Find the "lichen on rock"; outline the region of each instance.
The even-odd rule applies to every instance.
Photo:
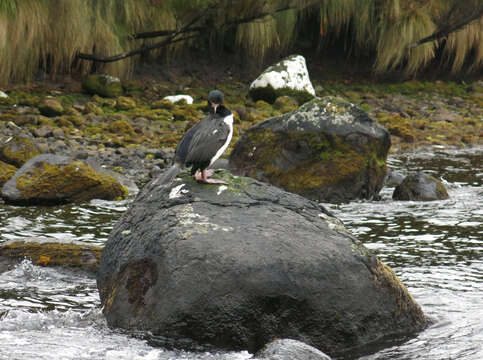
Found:
[[[247,130],[235,145],[230,157],[230,163],[236,174],[257,178],[309,198],[323,201],[342,201],[358,198],[370,198],[376,195],[382,187],[386,169],[386,159],[390,144],[388,132],[374,121],[362,110],[342,99],[332,96],[315,99],[301,106],[298,110],[258,123]]]
[[[295,98],[300,105],[311,99],[315,96],[315,91],[310,80],[304,56],[298,55],[293,55],[288,57],[276,64],[268,68],[256,79],[251,83],[249,93],[250,97],[255,101],[260,100],[264,100],[270,103],[274,103],[277,98],[281,96],[290,96]]]

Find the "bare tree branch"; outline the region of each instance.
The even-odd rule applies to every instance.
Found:
[[[188,33],[198,33],[208,28],[209,27],[192,26],[208,15],[209,11],[205,11],[204,16],[198,16],[186,25],[177,30],[168,30],[149,32],[134,34],[130,37],[133,39],[144,39],[164,36],[168,36],[166,39],[149,45],[144,45],[139,48],[123,53],[111,56],[105,56],[93,54],[80,53],[76,54],[79,59],[102,62],[105,63],[117,61],[155,49],[164,47],[176,42],[182,41],[196,37],[198,35],[196,34],[189,36],[179,37],[180,35]],[[236,26],[244,23],[248,23],[265,17],[270,15],[274,15],[280,12],[295,9],[295,7],[287,6],[269,12],[261,13],[226,23],[222,27],[224,28]]]
[[[441,26],[439,30],[428,36],[418,41],[411,44],[407,45],[407,48],[413,48],[429,42],[441,39],[446,37],[452,33],[456,32],[471,24],[471,23],[480,19],[483,17],[483,7],[480,10],[453,24],[445,25]],[[452,16],[450,13],[448,17]]]
[[[79,59],[94,61],[105,63],[113,62],[121,60],[132,56],[141,54],[145,52],[171,44],[178,42],[184,41],[189,39],[197,37],[197,35],[192,35],[175,39],[171,38],[166,39],[149,45],[144,45],[139,48],[123,53],[111,56],[105,56],[93,54],[80,53],[76,54]]]

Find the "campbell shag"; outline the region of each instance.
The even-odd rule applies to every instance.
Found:
[[[224,100],[224,96],[222,92],[218,90],[212,90],[208,96],[208,101],[209,115],[202,119],[187,131],[178,144],[175,152],[174,163],[171,168],[166,171],[161,180],[161,183],[166,184],[176,177],[180,170],[184,167],[191,167],[191,173],[195,178],[199,182],[210,184],[224,184],[224,181],[210,178],[212,171],[207,169],[211,165],[225,152],[232,138],[233,132],[233,115],[231,111],[223,105]]]

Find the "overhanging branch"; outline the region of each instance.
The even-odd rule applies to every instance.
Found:
[[[163,36],[168,36],[166,39],[149,45],[144,45],[131,51],[111,56],[107,56],[92,54],[80,53],[76,54],[79,59],[106,63],[118,61],[124,59],[175,43],[196,37],[200,31],[208,29],[208,27],[193,26],[197,23],[209,13],[209,11],[205,11],[205,15],[196,18],[178,30],[167,30],[148,32],[138,33],[131,36],[132,39],[145,39]],[[297,8],[293,6],[285,6],[270,12],[264,12],[223,24],[222,28],[227,28],[254,21],[261,19],[267,16],[274,15],[278,13]],[[180,35],[187,34],[189,33],[196,33],[192,35],[180,37]]]
[[[407,48],[413,48],[429,42],[435,41],[440,39],[445,38],[452,33],[456,32],[471,24],[471,23],[480,19],[483,17],[483,8],[464,19],[457,22],[457,23],[444,26],[437,31],[430,35],[418,41],[411,44],[407,45]]]

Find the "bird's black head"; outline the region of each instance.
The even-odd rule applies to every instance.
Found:
[[[208,104],[211,108],[213,103],[214,104],[218,105],[223,104],[224,98],[224,93],[218,90],[212,90],[208,95]]]

